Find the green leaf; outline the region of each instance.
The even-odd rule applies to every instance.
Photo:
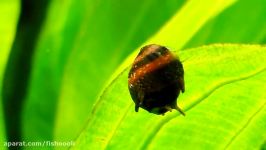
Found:
[[[249,44],[253,43],[257,44],[258,43],[266,43],[266,22],[265,18],[266,10],[265,8],[266,4],[266,0],[256,0],[252,1],[248,0],[239,0],[227,9],[221,13],[216,17],[208,21],[190,40],[185,46],[187,48],[191,48],[199,46],[205,44],[218,43],[216,42],[223,43],[245,43]]]
[[[27,96],[22,113],[23,121],[23,141],[44,141],[48,140],[67,141],[74,139],[83,127],[89,114],[91,119],[98,116],[89,113],[93,110],[97,113],[102,106],[101,102],[95,102],[101,90],[106,90],[110,88],[106,79],[116,70],[109,83],[118,84],[113,80],[126,67],[130,64],[137,51],[131,55],[119,69],[116,69],[124,58],[140,45],[155,43],[167,46],[175,50],[184,49],[184,47],[193,47],[204,44],[229,42],[240,43],[265,43],[266,32],[265,11],[265,0],[243,0],[239,1],[235,0],[207,0],[203,3],[196,0],[184,1],[170,0],[166,1],[140,0],[131,1],[111,0],[102,1],[94,0],[90,1],[84,0],[67,0],[63,2],[59,0],[51,0],[45,23],[42,27],[42,32],[38,40],[37,47],[35,51]],[[0,58],[0,81],[2,81],[2,76],[15,31],[16,20],[18,16],[18,0],[1,0],[0,7],[1,22],[0,29],[4,29],[6,33],[1,33]],[[153,140],[163,140],[152,138],[153,134],[149,134],[141,148],[153,148]],[[110,149],[121,138],[109,139],[110,143],[105,146]],[[2,121],[1,104],[0,105],[0,140],[4,129]],[[191,53],[181,54],[184,60],[188,58],[185,64],[190,62]],[[129,100],[128,96],[124,97],[122,92],[117,101]],[[189,108],[190,100],[180,104]],[[109,113],[114,109],[108,107],[104,113]],[[102,123],[106,123],[107,119],[103,117]],[[106,143],[105,139],[99,138],[101,142]],[[116,135],[116,130],[107,130],[112,132]],[[123,130],[123,134],[132,132]],[[130,112],[133,106],[128,106]],[[151,113],[146,116],[154,117]],[[140,133],[138,140],[143,137]],[[154,128],[153,133],[157,134]],[[2,91],[0,86],[0,95]]]
[[[175,0],[167,1],[140,0],[132,1],[110,0],[104,1],[70,0],[62,2],[61,0],[52,0],[48,12],[46,21],[42,29],[42,33],[39,39],[32,66],[32,71],[28,93],[23,114],[23,138],[28,141],[54,140],[61,141],[68,141],[77,137],[79,133],[84,126],[87,118],[98,95],[109,76],[128,54],[160,28],[174,13],[184,2]]]
[[[203,3],[195,0],[191,0],[186,3],[179,12],[175,14],[175,15],[159,32],[148,41],[148,43],[152,42],[154,43],[158,43],[172,47],[172,46],[176,48],[177,49],[181,49],[196,33],[205,23],[223,11],[223,10],[232,5],[237,1],[235,0],[224,1],[222,0],[207,0]]]
[[[161,24],[172,15],[173,15],[176,9],[179,8],[182,3],[173,1],[168,2],[148,1],[137,1],[130,3],[126,2],[118,5],[113,5],[106,2],[99,4],[103,8],[107,7],[107,13],[113,16],[109,16],[105,12],[104,15],[89,16],[93,23],[85,26],[87,32],[83,33],[85,38],[84,41],[77,41],[75,49],[70,55],[68,63],[66,65],[62,83],[61,93],[59,97],[58,111],[56,119],[55,135],[57,140],[68,140],[76,137],[86,122],[88,115],[91,111],[97,95],[102,88],[106,79],[117,65],[120,62],[118,61],[125,52],[120,51],[125,51],[128,53],[136,48],[136,44],[130,42],[139,41],[138,44],[144,41],[148,38],[147,33],[151,36],[151,31],[155,32],[154,24]],[[171,47],[180,48],[191,38],[200,27],[210,19],[235,2],[235,0],[226,1],[218,0],[214,1],[208,0],[207,5],[204,5],[197,1],[192,1],[185,3],[182,7],[165,26],[148,41],[151,43],[160,43]],[[116,28],[109,27],[106,31],[106,22],[110,22],[110,25],[115,25],[118,23],[130,23],[127,28],[122,26],[119,28],[120,32],[114,32],[111,30]],[[96,26],[102,30],[99,39],[96,39],[97,31],[94,26]],[[118,34],[117,40],[114,35],[120,33],[121,35],[123,28],[125,31],[125,38],[122,39]],[[135,16],[128,21],[124,20],[125,22],[119,21],[120,18],[127,18],[129,16]],[[182,35],[182,40],[178,41],[179,40],[171,37],[175,35]],[[102,54],[92,51],[84,51],[84,49],[104,51]],[[195,15],[196,12],[202,12],[201,14]],[[109,8],[109,4],[113,6],[113,9]],[[127,14],[128,16],[119,16],[122,14]],[[95,14],[102,9],[96,10]],[[159,10],[169,10],[167,11],[157,11]],[[105,44],[101,42],[105,40]],[[145,26],[148,23],[149,27]],[[153,17],[158,15],[160,17]],[[159,26],[157,26],[158,31]],[[67,129],[72,128],[72,130]]]
[[[6,141],[5,131],[4,126],[4,119],[2,105],[2,83],[4,71],[7,60],[10,50],[14,38],[16,26],[19,14],[19,4],[18,0],[1,0],[0,3],[0,34],[1,32],[0,41],[1,41],[0,48],[0,144],[1,142],[0,147],[4,146],[3,145],[3,142]],[[0,149],[4,149],[2,148],[0,148]]]
[[[76,141],[76,145],[71,149],[84,149],[89,147],[91,149],[187,149],[195,148],[200,149],[222,149],[226,148],[233,149],[239,148],[244,149],[261,148],[265,142],[266,124],[266,95],[264,91],[266,79],[266,65],[263,63],[266,58],[266,47],[255,45],[244,45],[218,44],[216,45],[206,46],[179,52],[179,56],[184,62],[186,92],[178,97],[178,105],[186,111],[186,117],[180,116],[179,112],[171,112],[163,116],[154,115],[142,109],[137,114],[134,110],[134,104],[130,97],[127,87],[127,76],[130,64],[113,80],[110,85],[105,88],[88,121],[87,126]]]

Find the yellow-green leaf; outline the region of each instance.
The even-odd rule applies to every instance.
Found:
[[[182,149],[189,149],[193,148],[202,149],[222,149],[226,148],[233,149],[237,147],[244,149],[260,148],[265,141],[266,111],[266,95],[264,91],[266,87],[266,66],[263,62],[266,58],[266,47],[255,45],[241,45],[220,44],[216,45],[206,46],[179,52],[179,56],[181,60],[187,59],[184,63],[186,92],[178,97],[178,102],[180,107],[184,109],[187,115],[184,117],[177,112],[172,112],[168,113],[164,116],[158,116],[143,110],[137,113],[134,110],[134,104],[130,97],[127,87],[127,75],[129,70],[128,66],[109,86],[108,85],[100,97],[98,103],[94,106],[94,110],[91,114],[86,127],[77,140],[73,149],[80,149],[88,147],[94,149]]]
[[[0,144],[0,149],[4,149],[7,147],[3,147],[4,142],[6,142],[6,137],[4,125],[4,119],[2,105],[2,83],[4,71],[9,54],[12,43],[14,38],[16,26],[19,14],[19,1],[17,0],[1,0],[0,3],[0,42],[1,40],[0,49]]]

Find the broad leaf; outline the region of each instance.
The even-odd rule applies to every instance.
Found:
[[[28,96],[26,100],[23,115],[23,138],[28,141],[54,140],[68,141],[76,138],[83,127],[95,101],[104,84],[115,69],[128,54],[155,32],[170,18],[183,3],[185,1],[156,1],[150,0],[124,1],[116,0],[104,1],[70,0],[62,2],[61,0],[52,0],[48,12],[46,21],[42,29],[42,33],[39,39],[33,63]],[[159,9],[166,11],[157,11]]]
[[[200,45],[215,43],[219,42],[220,43],[245,43],[249,44],[253,43],[257,44],[258,43],[266,43],[266,21],[265,17],[266,11],[265,7],[266,5],[266,0],[256,0],[252,1],[248,0],[239,0],[228,8],[222,12],[216,17],[208,21],[190,40],[184,47],[196,47]]]
[[[201,2],[196,0],[184,1],[171,0],[167,1],[140,0],[132,1],[109,0],[105,1],[67,0],[63,2],[59,0],[51,0],[45,23],[42,27],[42,32],[38,40],[32,65],[32,73],[30,77],[29,87],[22,114],[23,120],[23,133],[23,140],[30,141],[43,141],[47,140],[68,141],[76,138],[89,117],[89,124],[78,139],[77,147],[108,148],[123,148],[128,143],[139,148],[161,149],[160,145],[179,146],[186,143],[197,144],[199,137],[211,137],[218,141],[225,135],[232,140],[223,139],[225,144],[219,146],[232,148],[245,144],[249,146],[259,147],[264,144],[260,139],[264,139],[265,146],[265,137],[250,132],[254,130],[266,133],[261,127],[265,126],[265,110],[260,102],[253,103],[255,97],[265,99],[265,95],[260,95],[259,85],[263,89],[264,72],[259,72],[266,66],[262,63],[265,56],[264,47],[254,46],[244,46],[242,51],[239,45],[219,45],[194,49],[179,53],[186,67],[186,87],[192,87],[179,97],[182,106],[189,110],[185,118],[179,117],[177,112],[170,113],[164,117],[151,115],[143,111],[137,114],[133,111],[133,103],[128,95],[126,80],[127,69],[138,51],[131,52],[141,45],[153,43],[164,45],[174,50],[189,48],[212,43],[266,43],[265,0],[231,0],[227,1],[219,0],[208,0]],[[0,5],[0,42],[0,83],[12,43],[19,10],[19,2],[15,0],[1,0]],[[218,137],[203,132],[195,132],[193,128],[200,130],[208,130],[207,126],[217,126],[228,129],[228,134],[213,131]],[[0,142],[5,140],[2,107],[0,102]],[[217,147],[217,143],[203,140],[202,145],[210,148]],[[133,54],[117,70],[116,68],[121,62],[129,53]],[[222,117],[232,121],[235,128],[223,122]],[[242,115],[234,116],[230,107],[235,110],[240,110]],[[219,118],[211,120],[202,116],[206,114]],[[197,136],[180,137],[182,131],[189,135],[196,134]],[[249,52],[254,59],[245,62]],[[230,71],[227,67],[236,65],[238,69]],[[244,105],[235,102],[243,98]],[[202,119],[209,122],[197,123]],[[197,67],[198,63],[202,64],[203,68]],[[113,74],[108,83],[106,80]],[[0,84],[0,95],[3,89]],[[246,86],[252,87],[250,92]],[[195,122],[188,123],[188,119]],[[255,141],[250,143],[251,137]],[[110,114],[114,119],[108,118]],[[235,121],[240,124],[235,126]],[[181,139],[182,143],[175,139]],[[221,69],[212,68],[217,66]],[[238,131],[233,134],[232,130]],[[102,89],[104,94],[100,95]],[[261,64],[257,62],[261,59]],[[227,114],[225,110],[230,110]],[[102,122],[102,126],[97,121]],[[230,101],[226,98],[230,97]]]
[[[261,148],[265,141],[266,111],[266,95],[264,91],[266,87],[266,66],[264,62],[266,58],[266,47],[255,45],[225,45],[219,44],[182,51],[178,54],[181,60],[184,60],[186,92],[178,98],[179,106],[184,109],[187,115],[184,117],[177,112],[171,112],[163,116],[154,115],[142,109],[138,113],[134,112],[134,104],[130,97],[127,86],[127,75],[130,67],[126,67],[105,89],[100,97],[91,114],[86,127],[77,140],[73,149],[83,149],[87,148],[94,149],[177,149],[181,148],[184,149],[196,148],[201,149],[222,149],[226,148],[233,149],[241,147],[243,149]]]
[[[4,119],[2,107],[2,83],[5,67],[12,43],[14,38],[16,26],[19,14],[19,4],[18,0],[3,0],[1,1],[0,2],[0,34],[1,32],[0,39],[1,42],[0,47],[0,139],[1,145],[0,143],[1,150],[3,145],[3,144],[6,140],[4,125]]]

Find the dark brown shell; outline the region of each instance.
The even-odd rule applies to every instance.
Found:
[[[133,64],[128,76],[128,87],[132,98],[135,104],[135,111],[138,112],[139,107],[140,107],[152,113],[159,114],[163,114],[174,109],[178,110],[182,114],[184,115],[184,113],[177,105],[177,99],[180,91],[185,92],[184,79],[184,73],[183,66],[179,59],[174,56],[167,48],[156,44],[146,46],[141,49]]]

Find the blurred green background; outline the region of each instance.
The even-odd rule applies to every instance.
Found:
[[[127,1],[119,0],[42,0],[38,1],[30,0],[0,0],[0,95],[0,142],[10,141],[75,141],[86,126],[97,100],[105,88],[112,80],[116,72],[120,72],[119,67],[126,58],[141,46],[149,42],[161,44],[176,50],[181,50],[216,43],[259,44],[264,45],[266,41],[266,0],[231,0],[227,1],[217,0],[208,0],[199,2],[195,0],[167,0],[163,1],[151,0],[131,0]],[[56,149],[54,146],[46,149]]]

